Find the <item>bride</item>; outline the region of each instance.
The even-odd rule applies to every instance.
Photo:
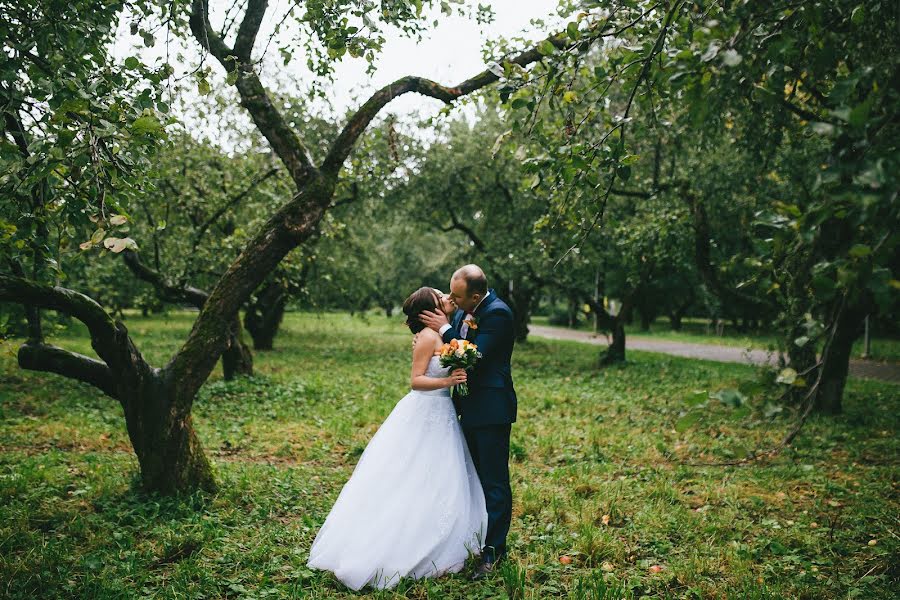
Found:
[[[393,588],[402,577],[420,578],[461,571],[467,556],[479,554],[487,523],[484,495],[456,414],[448,387],[466,381],[466,371],[442,368],[436,355],[442,344],[439,334],[418,322],[421,311],[439,309],[449,315],[456,309],[450,299],[434,288],[423,287],[412,294],[403,304],[407,325],[416,337],[413,353],[410,392],[399,401],[369,443],[316,537],[310,551],[308,567],[332,571],[349,589],[358,590],[367,584],[379,588]]]

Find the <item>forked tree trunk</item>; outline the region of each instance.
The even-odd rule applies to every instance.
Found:
[[[115,320],[93,300],[75,291],[38,284],[23,279],[0,275],[0,301],[14,297],[36,307],[61,311],[76,317],[88,327],[92,346],[102,361],[40,342],[29,342],[21,346],[18,353],[20,368],[54,373],[90,384],[118,400],[123,410],[128,434],[140,466],[142,486],[145,490],[167,494],[198,489],[212,491],[216,488],[211,466],[205,456],[192,424],[190,406],[180,402],[178,396],[178,382],[169,369],[152,368],[144,359],[132,341],[124,324]]]
[[[187,490],[200,489],[211,492],[217,489],[212,469],[194,429],[191,414],[181,415],[174,408],[172,388],[158,376],[151,376],[136,390],[122,390],[127,394],[132,394],[132,400],[123,404],[128,434],[138,459],[143,487],[147,490],[168,495]]]
[[[94,385],[122,403],[129,436],[138,458],[145,489],[168,494],[198,489],[215,490],[212,470],[194,430],[191,417],[193,401],[237,330],[234,325],[242,306],[289,252],[317,233],[321,220],[332,202],[339,173],[360,136],[382,108],[399,96],[413,91],[449,103],[499,80],[499,75],[487,70],[450,88],[418,77],[403,77],[377,91],[347,122],[320,166],[313,165],[311,154],[272,102],[256,73],[257,63],[250,56],[267,8],[266,0],[250,0],[231,48],[208,22],[208,0],[192,0],[189,23],[195,38],[230,73],[237,73],[235,84],[242,104],[283,163],[295,185],[296,193],[267,220],[206,296],[186,341],[162,370],[148,365],[132,342],[123,324],[113,319],[97,302],[79,292],[0,273],[0,301],[60,311],[81,320],[90,331],[92,346],[101,361],[41,344],[19,353],[21,367],[52,372]],[[543,54],[534,47],[508,60],[523,67],[541,59]],[[569,38],[561,33],[543,41],[563,50],[569,43]]]
[[[249,347],[245,342],[243,338],[243,332],[239,316],[236,316],[233,322],[231,335],[228,341],[228,347],[223,353],[222,357],[223,375],[225,380],[233,380],[237,375],[248,376],[253,376],[253,356]]]
[[[279,281],[273,280],[257,291],[256,300],[248,305],[243,323],[253,340],[254,349],[260,351],[272,350],[274,346],[274,341],[283,319],[287,298],[287,293],[284,285]]]

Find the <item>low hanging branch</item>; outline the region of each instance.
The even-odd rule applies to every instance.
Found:
[[[296,188],[296,193],[272,214],[210,291],[184,344],[161,370],[148,365],[132,342],[124,325],[111,317],[97,302],[73,290],[43,285],[12,275],[0,274],[0,300],[64,312],[86,323],[93,347],[102,362],[53,347],[32,346],[19,352],[21,366],[51,371],[90,383],[119,399],[123,407],[129,436],[140,464],[145,488],[166,493],[198,488],[214,490],[216,486],[210,466],[192,424],[191,409],[197,393],[229,345],[238,311],[290,250],[318,235],[320,221],[333,203],[339,172],[361,134],[385,105],[404,93],[417,92],[449,103],[499,80],[489,69],[451,88],[419,77],[405,77],[377,92],[351,117],[327,153],[322,166],[315,165],[308,150],[269,97],[255,70],[251,53],[267,8],[267,0],[249,0],[232,49],[209,24],[208,0],[191,1],[190,28],[200,46],[214,56],[227,72],[236,74],[235,84],[241,103],[286,168]],[[202,290],[182,288],[165,280],[135,259],[128,265],[142,277],[160,284],[164,290],[201,302]],[[544,57],[535,47],[509,60],[523,67]],[[563,35],[548,38],[553,47],[562,48],[569,44]],[[614,34],[610,31],[601,31],[594,39]]]
[[[242,191],[234,195],[220,207],[216,210],[204,221],[200,223],[193,235],[191,244],[192,250],[196,250],[209,227],[216,223],[224,214],[239,203],[245,198],[261,183],[278,173],[278,168],[273,167],[264,173],[255,177]]]
[[[97,302],[85,295],[70,289],[39,284],[20,277],[0,274],[0,301],[15,302],[46,309],[56,310],[80,320],[88,328],[94,349],[103,362],[60,348],[42,343],[27,343],[20,348],[19,355],[20,365],[25,368],[55,373],[94,385],[112,397],[119,398],[112,371],[126,373],[150,369],[129,339],[125,327],[113,319]]]
[[[825,369],[823,368],[829,355],[838,327],[841,314],[846,308],[847,297],[845,293],[837,305],[833,319],[833,325],[830,330],[820,357],[813,365],[797,376],[802,376],[814,371],[817,372],[816,380],[809,388],[803,399],[805,406],[799,418],[780,442],[770,449],[751,452],[747,457],[732,461],[706,462],[689,462],[683,461],[678,463],[687,466],[710,466],[714,467],[727,466],[744,466],[756,463],[761,460],[774,458],[790,445],[801,431],[816,404],[818,393],[825,375]],[[782,402],[790,391],[786,391],[781,397]]]
[[[102,361],[49,344],[28,342],[20,347],[17,356],[20,367],[28,370],[48,372],[60,375],[89,384],[99,389],[111,397],[117,398],[118,394],[112,374],[108,366]]]

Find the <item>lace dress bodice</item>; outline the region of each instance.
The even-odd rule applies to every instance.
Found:
[[[436,378],[446,377],[449,373],[450,369],[449,367],[442,367],[440,364],[440,357],[436,355],[431,357],[428,367],[427,367],[425,375],[429,377]]]
[[[439,356],[432,356],[426,369],[425,376],[431,378],[441,378],[445,377],[449,374],[450,368],[441,366]],[[443,396],[450,396],[449,388],[440,388],[442,389],[424,391],[420,390],[414,390],[416,393]]]

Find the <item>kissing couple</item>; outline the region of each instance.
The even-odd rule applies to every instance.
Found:
[[[479,557],[472,579],[487,577],[507,554],[506,541],[512,515],[512,497],[508,467],[511,424],[516,421],[517,400],[511,375],[511,359],[514,343],[513,311],[489,286],[483,270],[475,265],[465,265],[452,274],[448,294],[427,286],[413,292],[402,305],[413,339],[410,392],[400,399],[368,444],[311,546],[308,567],[331,571],[346,586],[356,591],[367,585],[377,588],[392,588],[403,578],[421,579],[461,571],[470,556]],[[441,366],[441,348],[454,340],[469,340],[482,356],[469,371]],[[450,388],[465,383],[469,393],[451,395]]]

